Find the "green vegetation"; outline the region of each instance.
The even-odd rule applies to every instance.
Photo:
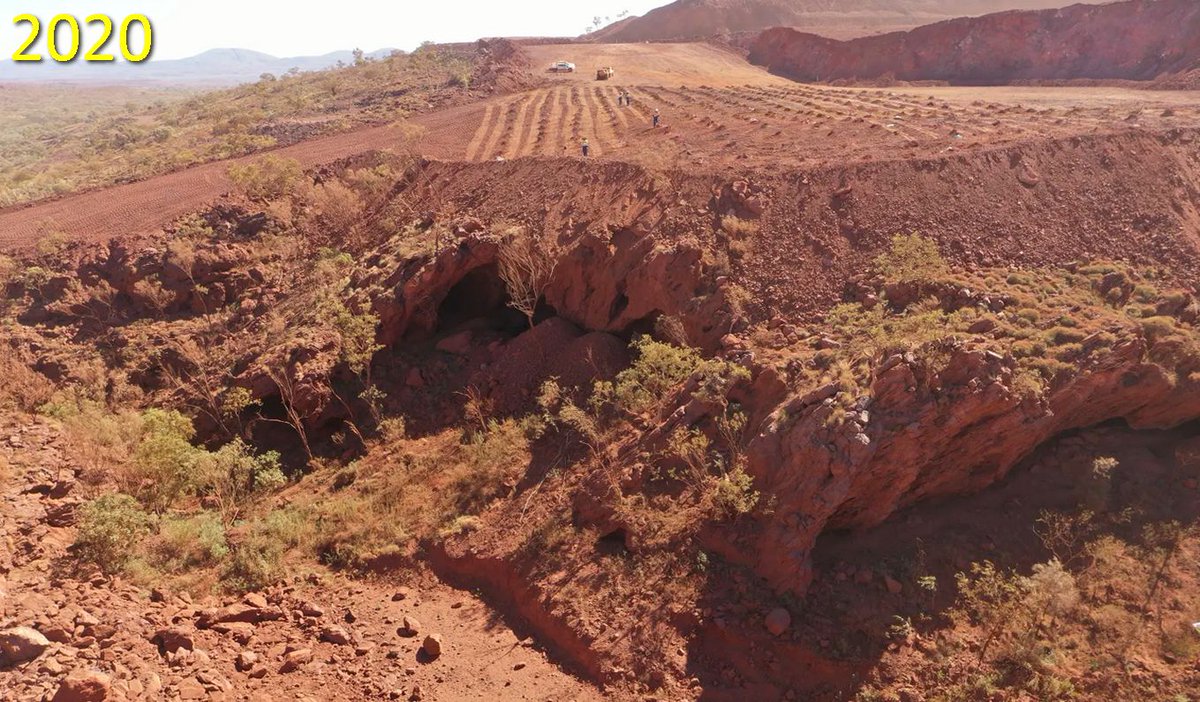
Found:
[[[264,203],[292,195],[302,183],[302,171],[296,160],[281,158],[270,154],[257,160],[244,164],[234,164],[229,167],[228,174],[233,183],[250,199]]]
[[[330,70],[265,77],[256,83],[200,93],[141,88],[70,89],[8,86],[0,115],[0,207],[81,189],[150,176],[195,164],[241,156],[318,135],[339,132],[364,124],[396,121],[465,90],[474,66],[473,54],[430,46],[417,52]]]
[[[80,516],[75,544],[77,553],[81,559],[95,563],[107,572],[120,572],[133,556],[134,552],[131,546],[137,544],[151,531],[154,521],[135,498],[121,494],[108,494],[97,498],[83,507]]]
[[[892,240],[890,250],[875,259],[874,267],[877,272],[890,282],[918,282],[938,279],[950,271],[935,242],[915,234],[909,235],[896,235]]]
[[[163,110],[187,96],[187,91],[152,88],[75,87],[7,85],[4,90],[5,98],[0,106],[0,207],[66,192],[96,182],[75,159],[94,160],[107,148],[97,142],[103,132],[98,126],[140,122],[139,116]],[[110,143],[121,140],[121,129],[111,133]]]

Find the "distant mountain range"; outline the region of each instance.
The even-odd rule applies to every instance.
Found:
[[[246,49],[213,49],[189,58],[173,60],[150,60],[138,65],[118,61],[112,64],[91,64],[78,61],[71,64],[0,62],[0,82],[49,81],[76,82],[81,81],[109,83],[160,83],[206,85],[226,85],[258,80],[263,73],[281,75],[294,68],[304,71],[320,70],[333,67],[340,61],[349,64],[354,60],[352,51],[339,51],[317,56],[281,58]],[[394,49],[382,49],[365,55],[372,58],[383,58],[393,53]]]

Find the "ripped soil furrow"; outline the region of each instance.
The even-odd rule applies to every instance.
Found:
[[[548,93],[545,89],[537,92],[532,101],[527,126],[522,129],[520,140],[512,156],[517,157],[529,155],[535,152],[536,145],[540,137],[542,114]]]
[[[496,155],[502,138],[506,132],[509,120],[508,116],[515,101],[510,99],[497,107],[496,113],[493,117],[495,125],[479,154],[477,160],[490,160]]]
[[[494,126],[493,122],[493,118],[495,110],[495,104],[490,102],[486,104],[482,120],[471,140],[466,147],[465,156],[465,160],[475,160],[478,158],[480,149]]]
[[[616,100],[621,89],[598,89],[600,98],[608,110],[613,113],[623,133],[629,129],[629,120],[626,114],[626,106],[622,104],[617,105]]]
[[[577,149],[581,143],[583,138],[588,138],[591,145],[590,154],[597,157],[600,151],[595,136],[592,121],[588,112],[583,98],[578,89],[573,87],[570,92],[569,111],[571,115],[571,129],[569,139],[572,148]]]
[[[662,87],[651,90],[639,91],[629,91],[634,98],[633,103],[629,108],[643,119],[646,125],[650,124],[653,112],[656,108],[663,112],[662,108],[656,104],[664,105],[680,116],[690,120],[695,120],[683,104],[676,102],[664,96],[670,92]]]
[[[528,126],[528,114],[537,97],[537,93],[528,93],[519,101],[513,122],[507,131],[502,154],[505,158],[514,158],[518,156],[523,145]]]
[[[539,140],[537,153],[553,156],[561,153],[562,131],[562,122],[564,118],[564,112],[561,102],[563,89],[554,88],[550,91],[547,100],[547,109],[543,114],[539,128]]]
[[[507,158],[510,150],[518,139],[517,125],[523,118],[522,113],[528,101],[528,95],[519,95],[510,101],[505,112],[505,122],[503,131],[492,158]]]
[[[616,125],[616,118],[611,108],[606,110],[602,100],[598,97],[599,88],[584,91],[584,97],[588,112],[593,122],[597,141],[602,144],[604,149],[611,151],[619,146]]]
[[[812,96],[813,102],[839,115],[843,120],[852,122],[860,120],[893,133],[902,138],[921,140],[927,140],[938,136],[935,132],[915,126],[902,119],[896,119],[896,113],[869,102],[827,93]]]
[[[569,88],[565,88],[559,91],[558,100],[559,115],[556,124],[556,131],[553,144],[554,148],[551,155],[566,155],[568,151],[575,148],[574,140],[575,122],[578,118],[578,114],[572,111],[571,100],[571,92]]]

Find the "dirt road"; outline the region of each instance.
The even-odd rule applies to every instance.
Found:
[[[425,129],[415,148],[428,158],[485,161],[526,157],[579,156],[581,139],[588,138],[592,158],[625,160],[656,168],[710,171],[805,169],[875,161],[939,157],[1016,143],[1146,128],[1159,129],[1200,125],[1200,101],[1195,93],[1142,91],[1113,88],[926,88],[860,89],[796,84],[769,74],[732,53],[708,44],[632,44],[628,45],[550,45],[525,47],[536,67],[563,58],[580,66],[576,74],[548,75],[538,88],[424,115],[411,120]],[[151,233],[180,216],[198,210],[230,189],[225,162],[194,167],[170,175],[0,211],[0,251],[28,248],[47,235],[70,240],[105,240],[117,236]],[[303,142],[274,152],[309,167],[370,150],[407,147],[400,132],[386,125]],[[595,81],[594,67],[612,64],[618,73],[612,81]],[[621,90],[633,97],[632,105],[617,104]],[[661,114],[661,128],[651,126],[655,109]]]

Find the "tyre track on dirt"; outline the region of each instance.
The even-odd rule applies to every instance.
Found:
[[[227,174],[230,165],[250,163],[261,158],[266,154],[258,154],[231,160],[205,164],[141,181],[66,196],[59,199],[0,210],[0,251],[30,248],[48,234],[60,235],[70,241],[104,241],[118,236],[150,234],[176,219],[199,209],[233,188]],[[404,134],[392,125],[382,125],[307,141],[268,152],[279,158],[294,159],[303,168],[309,168],[362,152],[395,147],[405,141]]]

